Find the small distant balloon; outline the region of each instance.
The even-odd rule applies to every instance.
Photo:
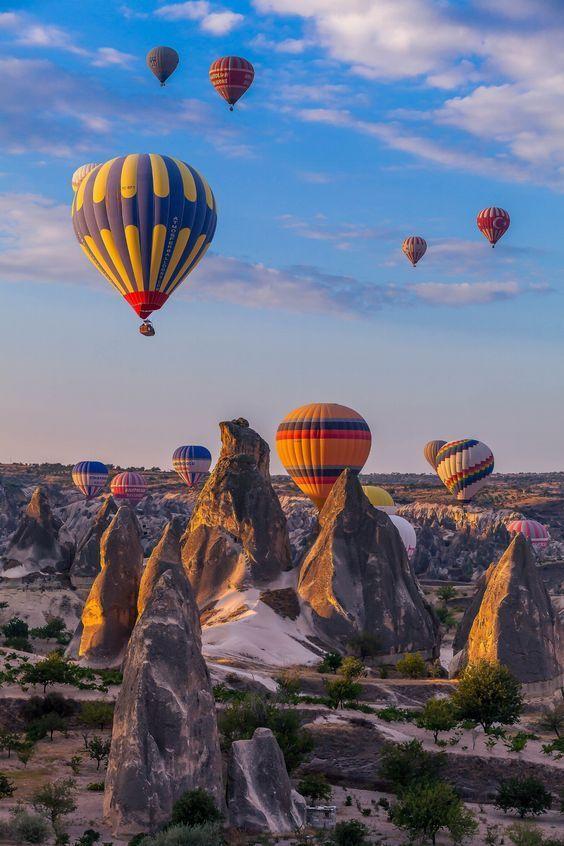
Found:
[[[129,471],[117,474],[112,480],[110,486],[111,492],[113,497],[119,505],[128,504],[134,508],[145,496],[147,491],[147,484],[143,476],[137,472]]]
[[[437,455],[440,450],[447,442],[443,440],[432,440],[427,443],[424,448],[424,456],[427,461],[434,471],[436,471],[436,461]]]
[[[391,515],[390,519],[396,527],[399,533],[406,550],[409,559],[411,560],[416,550],[416,546],[417,542],[415,528],[404,518],[397,515]]]
[[[535,520],[529,519],[511,521],[507,526],[509,533],[514,535],[519,533],[524,535],[531,543],[535,551],[541,551],[546,548],[550,540],[550,534],[544,525]]]
[[[88,498],[94,497],[105,487],[108,477],[108,468],[101,461],[86,460],[78,462],[73,468],[72,473],[73,481],[77,488]]]
[[[384,488],[378,486],[369,485],[365,486],[362,486],[364,493],[372,506],[389,514],[395,514],[396,508],[393,498]]]
[[[81,166],[75,170],[72,176],[71,181],[72,188],[75,193],[77,191],[83,179],[92,171],[99,166],[99,163],[88,163]]]
[[[209,76],[211,83],[220,96],[228,103],[232,112],[234,105],[245,93],[252,84],[254,77],[254,69],[252,64],[244,58],[235,56],[226,56],[218,59],[211,64],[209,71]]]
[[[179,62],[179,56],[176,50],[170,47],[164,46],[157,46],[149,51],[146,58],[147,65],[152,72],[160,82],[162,87],[175,70]]]
[[[185,445],[177,448],[173,454],[173,468],[189,487],[195,486],[209,469],[211,464],[211,452],[205,447],[197,445]]]
[[[494,468],[494,455],[487,445],[475,439],[462,439],[447,443],[439,451],[436,458],[436,472],[443,483],[447,488],[460,502],[467,503],[485,486]]]
[[[510,217],[508,212],[501,208],[497,207],[488,207],[479,212],[477,216],[477,226],[493,247],[507,231],[510,225]]]
[[[421,236],[409,236],[404,241],[402,245],[402,250],[414,268],[418,262],[425,255],[427,248],[427,243]]]

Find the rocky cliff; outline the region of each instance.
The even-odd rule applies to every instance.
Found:
[[[490,566],[478,588],[478,592],[461,623],[455,641],[455,647],[458,651],[451,666],[451,674],[455,675],[467,664],[483,658],[500,661],[523,683],[529,684],[562,679],[564,648],[563,632],[536,564],[530,544],[522,535],[517,535],[498,562]]]
[[[191,587],[179,560],[178,550],[171,565],[155,582],[146,581],[144,597],[144,609],[135,626],[125,658],[123,684],[117,700],[104,799],[104,812],[115,834],[122,836],[144,831],[153,831],[169,821],[173,803],[186,791],[202,787],[214,796],[219,807],[223,808],[221,761],[214,698],[202,653],[197,608]],[[169,532],[166,543],[172,546],[173,538]]]
[[[364,494],[357,476],[346,469],[338,479],[319,516],[320,532],[314,545],[304,560],[299,577],[298,592],[311,611],[313,625],[333,643],[343,645],[355,634],[365,631],[376,637],[383,654],[394,654],[418,650],[436,656],[438,645],[438,624],[419,587],[411,568],[399,534],[387,515],[371,506]]]
[[[180,549],[180,543],[184,527],[184,520],[178,516],[172,519],[165,527],[162,537],[154,548],[142,574],[139,590],[138,601],[138,614],[141,615],[149,597],[152,593],[157,582],[164,573],[171,570],[182,568]]]
[[[73,587],[82,590],[89,590],[100,569],[100,546],[102,537],[117,511],[117,507],[112,497],[108,496],[104,501],[96,515],[94,520],[78,543],[70,570],[70,580]]]
[[[245,419],[220,423],[222,448],[219,460],[200,494],[182,541],[182,559],[188,573],[200,607],[205,607],[232,589],[242,590],[251,586],[264,586],[276,579],[283,571],[291,568],[290,547],[284,514],[270,480],[268,444],[250,428]]]

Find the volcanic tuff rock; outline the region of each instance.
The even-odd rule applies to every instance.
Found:
[[[59,542],[58,536],[61,523],[52,513],[46,489],[39,484],[35,489],[22,518],[6,550],[2,576],[9,578],[19,578],[38,573],[46,574],[63,573],[69,570],[72,550],[69,545]]]
[[[298,591],[301,597],[311,608],[313,625],[333,642],[343,644],[355,633],[366,632],[375,636],[383,654],[393,654],[418,650],[436,656],[438,642],[438,624],[420,589],[411,569],[399,533],[386,514],[372,507],[363,493],[358,477],[347,468],[339,477],[319,516],[320,532],[316,542],[303,562],[300,573]]]
[[[119,666],[137,617],[137,600],[143,564],[143,552],[140,541],[140,528],[134,512],[127,506],[121,506],[101,538],[100,547],[100,570],[92,586],[82,614],[82,631],[79,650],[79,656],[83,662],[92,666],[104,667]]]
[[[116,835],[130,835],[142,831],[153,831],[170,820],[173,803],[186,791],[201,787],[213,795],[218,806],[223,810],[222,767],[214,699],[206,666],[201,653],[201,635],[194,595],[184,570],[175,562],[153,585],[147,583],[144,609],[135,626],[126,654],[123,683],[116,704],[104,802],[104,813]],[[166,543],[173,543],[170,532]]]
[[[184,527],[184,520],[176,515],[166,526],[158,543],[154,548],[142,574],[138,598],[138,615],[142,614],[147,601],[160,577],[167,571],[182,568],[180,548],[180,542]]]
[[[100,570],[100,548],[101,538],[117,511],[117,507],[112,497],[108,496],[104,501],[97,514],[94,521],[78,543],[70,572],[71,585],[78,589],[89,589]]]
[[[305,821],[306,803],[302,796],[292,789],[282,752],[271,730],[267,728],[257,728],[251,740],[241,740],[233,742],[230,752],[228,767],[227,796],[230,825],[247,832],[268,832],[272,834],[288,834],[302,827]]]
[[[458,651],[451,665],[451,674],[455,674],[468,663],[481,659],[496,660],[507,666],[517,679],[523,683],[545,682],[561,678],[564,641],[563,633],[544,583],[535,562],[530,543],[521,535],[517,534],[499,561],[489,567],[480,585],[474,601],[465,614],[455,640]]]
[[[245,419],[220,423],[222,447],[219,459],[200,495],[182,541],[182,559],[187,570],[200,607],[205,606],[231,589],[243,589],[250,586],[263,586],[275,580],[283,570],[291,569],[291,559],[288,535],[284,515],[269,477],[269,445],[250,427]]]

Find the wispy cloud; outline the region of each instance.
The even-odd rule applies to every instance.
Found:
[[[215,8],[206,0],[186,0],[186,2],[165,4],[156,9],[154,13],[156,17],[170,21],[198,21],[202,31],[215,36],[219,36],[227,34],[244,21],[244,16],[228,9]]]

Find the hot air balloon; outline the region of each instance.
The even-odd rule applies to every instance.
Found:
[[[406,550],[409,559],[411,560],[416,550],[416,533],[414,527],[403,517],[396,515],[391,515],[390,519],[396,527],[399,533]]]
[[[161,83],[161,87],[165,85],[167,79],[172,75],[179,63],[179,55],[173,48],[165,46],[159,46],[150,50],[146,58],[147,65],[152,72]]]
[[[359,413],[345,406],[333,403],[312,403],[294,410],[284,418],[277,430],[276,443],[279,458],[296,485],[321,509],[341,471],[347,467],[359,474],[368,457],[371,445],[371,434],[367,423]]]
[[[211,64],[209,71],[210,81],[215,89],[226,101],[230,106],[232,112],[234,104],[239,100],[252,84],[254,77],[254,69],[252,64],[244,58],[233,56],[226,56],[218,59]]]
[[[535,551],[541,551],[546,548],[550,540],[550,536],[548,531],[545,526],[535,520],[526,519],[512,521],[506,526],[510,534],[516,534],[521,533],[530,541]]]
[[[71,181],[72,188],[75,193],[77,191],[83,179],[94,169],[99,166],[99,163],[88,163],[81,166],[75,170],[72,176]]]
[[[368,499],[372,506],[389,514],[395,514],[396,510],[393,498],[391,496],[386,490],[378,486],[369,485],[367,486],[362,486],[365,495]]]
[[[488,240],[493,248],[498,240],[503,236],[510,226],[510,217],[507,211],[501,208],[495,207],[488,207],[479,212],[477,216],[477,226],[482,233]]]
[[[436,461],[437,455],[439,451],[447,442],[443,440],[432,440],[427,443],[424,448],[424,456],[427,461],[434,471],[436,470]]]
[[[421,236],[409,236],[404,241],[402,245],[402,250],[403,252],[414,267],[427,251],[427,243]]]
[[[117,474],[112,480],[110,486],[112,495],[119,505],[124,504],[128,504],[134,507],[145,497],[147,489],[147,484],[143,476],[137,472],[127,471]]]
[[[72,219],[76,236],[85,254],[98,270],[117,290],[144,321],[153,311],[161,308],[176,289],[201,260],[213,239],[217,220],[215,198],[205,179],[189,165],[171,157],[152,154],[132,154],[111,159],[88,174],[81,183],[72,204]]]
[[[486,444],[474,439],[462,439],[446,443],[439,451],[436,458],[436,471],[440,479],[451,493],[461,502],[467,503],[486,485],[488,476],[494,471],[494,457],[490,449]]]
[[[103,488],[107,482],[108,472],[106,465],[99,461],[86,460],[77,463],[73,468],[72,473],[72,478],[74,483],[81,492],[88,498],[95,497]]]
[[[198,483],[205,473],[209,470],[211,463],[211,453],[206,447],[195,445],[185,445],[177,448],[173,454],[173,468],[189,487],[191,487]]]

